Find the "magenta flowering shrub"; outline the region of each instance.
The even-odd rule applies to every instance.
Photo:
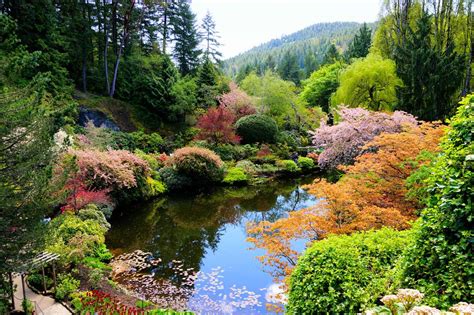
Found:
[[[405,112],[397,111],[391,114],[382,112],[374,112],[361,108],[347,108],[343,107],[337,112],[340,117],[340,121],[337,125],[331,126],[322,121],[321,127],[311,133],[313,145],[322,150],[323,150],[318,159],[318,165],[322,168],[330,169],[335,168],[339,165],[351,164],[358,155],[362,154],[364,145],[383,132],[390,133],[394,133],[401,132],[404,127],[414,126],[418,123],[415,117]]]

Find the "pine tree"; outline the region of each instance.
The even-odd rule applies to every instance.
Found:
[[[277,70],[276,69],[276,62],[273,56],[274,55],[268,55],[265,61],[264,67],[264,71],[268,70],[273,71]]]
[[[66,68],[67,60],[67,55],[64,48],[68,47],[68,42],[60,31],[60,27],[58,23],[58,17],[53,0],[39,0],[37,1],[6,1],[2,10],[8,12],[9,16],[15,20],[17,24],[17,34],[19,39],[29,52],[37,51],[41,52],[36,61],[39,72],[51,72],[54,89],[59,90],[69,84],[68,75]]]
[[[171,21],[176,12],[177,7],[176,0],[160,0],[158,8],[158,18],[159,16],[158,30],[161,36],[162,44],[161,42],[162,53],[165,54],[167,53],[167,46],[169,42],[172,29]]]
[[[288,81],[291,81],[298,85],[300,82],[300,70],[297,59],[296,55],[292,54],[288,51],[284,56],[281,62],[278,67],[278,72],[281,78]]]
[[[198,48],[199,44],[199,35],[196,26],[196,16],[191,10],[190,5],[187,0],[178,0],[176,4],[176,10],[175,14],[171,16],[171,21],[175,43],[174,48],[173,55],[178,63],[178,67],[182,75],[186,75],[194,71],[197,67],[201,50]]]
[[[239,83],[243,80],[254,70],[250,64],[246,64],[246,65],[242,67],[239,69],[235,79],[237,83]]]
[[[334,43],[331,43],[326,51],[323,61],[323,64],[330,64],[335,62],[339,60],[340,58],[340,54],[337,48]]]
[[[50,170],[51,154],[52,122],[42,114],[41,105],[45,100],[42,93],[32,85],[27,88],[10,92],[2,95],[0,102],[0,162],[0,233],[0,289],[5,274],[16,270],[36,254],[41,246],[42,234],[44,227],[42,221],[48,210],[47,204],[48,198],[47,188]],[[0,303],[3,296],[0,296]]]
[[[305,76],[306,78],[310,77],[313,72],[318,68],[318,61],[317,61],[314,53],[313,52],[309,52],[305,55],[304,62],[304,66]]]
[[[372,30],[368,27],[365,22],[359,30],[358,34],[355,35],[352,41],[349,45],[349,47],[345,54],[345,60],[349,60],[353,58],[361,58],[367,56],[371,44],[371,40]]]
[[[218,72],[216,68],[210,59],[206,58],[203,63],[199,68],[197,76],[197,99],[199,105],[206,108],[217,104],[217,100],[218,90],[217,86],[218,84]]]
[[[397,66],[397,74],[402,80],[404,85],[398,89],[399,109],[409,112],[423,120],[434,120],[446,118],[452,111],[453,95],[460,87],[463,77],[463,58],[454,51],[454,45],[451,39],[447,39],[446,49],[442,51],[431,42],[432,34],[432,24],[429,14],[425,12],[418,21],[416,31],[409,27],[404,41],[397,44],[394,55]]]
[[[218,42],[218,33],[215,29],[216,25],[209,11],[208,11],[202,22],[201,27],[203,31],[203,38],[205,42],[206,48],[204,52],[204,58],[212,60],[215,64],[220,64],[220,59],[222,56],[221,52],[217,49],[222,45]]]

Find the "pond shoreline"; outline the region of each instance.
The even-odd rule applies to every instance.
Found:
[[[210,299],[203,308],[211,311],[216,303],[221,303],[219,294],[227,296],[234,290],[248,293],[235,305],[247,305],[257,314],[264,313],[265,293],[273,283],[271,276],[262,270],[262,266],[257,259],[259,251],[250,251],[245,228],[247,223],[265,220],[273,221],[286,216],[288,212],[295,211],[313,205],[318,200],[300,187],[320,177],[315,173],[304,176],[279,178],[273,177],[264,184],[249,185],[244,187],[226,186],[216,187],[210,191],[193,194],[169,195],[149,201],[129,205],[125,208],[118,207],[111,219],[112,227],[106,237],[106,244],[115,257],[138,250],[151,253],[154,258],[160,259],[161,263],[151,269],[155,280],[164,281],[186,281],[177,276],[176,268],[198,272],[204,279],[200,278],[192,285],[190,302],[196,307],[202,302],[203,295],[207,295]],[[212,278],[220,284],[215,287],[210,286],[205,282]],[[216,293],[205,291],[211,287],[215,288]],[[248,277],[241,277],[244,270]]]

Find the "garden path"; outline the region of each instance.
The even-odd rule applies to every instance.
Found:
[[[51,297],[37,294],[31,290],[28,286],[25,285],[26,298],[33,302],[35,305],[36,310],[35,314],[40,315],[70,315],[71,313],[68,309],[61,304],[56,301]],[[15,291],[14,298],[15,296],[15,310],[22,310],[22,305],[23,295],[21,279],[20,275],[15,275],[14,279]]]

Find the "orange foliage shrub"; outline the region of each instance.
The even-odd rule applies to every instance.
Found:
[[[347,173],[337,182],[333,184],[323,179],[306,186],[309,192],[322,199],[316,205],[310,208],[290,213],[288,217],[279,220],[273,223],[265,221],[248,226],[249,240],[255,247],[264,249],[267,253],[259,258],[263,264],[271,267],[271,273],[276,277],[287,277],[295,265],[299,254],[292,246],[295,240],[313,241],[323,238],[328,234],[347,234],[357,231],[373,229],[389,226],[398,229],[406,229],[410,222],[416,218],[415,212],[420,206],[415,201],[404,198],[407,192],[405,181],[410,174],[422,164],[428,162],[416,158],[423,151],[435,152],[439,150],[438,143],[445,129],[438,124],[424,123],[396,134],[383,133],[375,138],[364,147],[365,153],[357,158],[354,165],[340,168]]]

